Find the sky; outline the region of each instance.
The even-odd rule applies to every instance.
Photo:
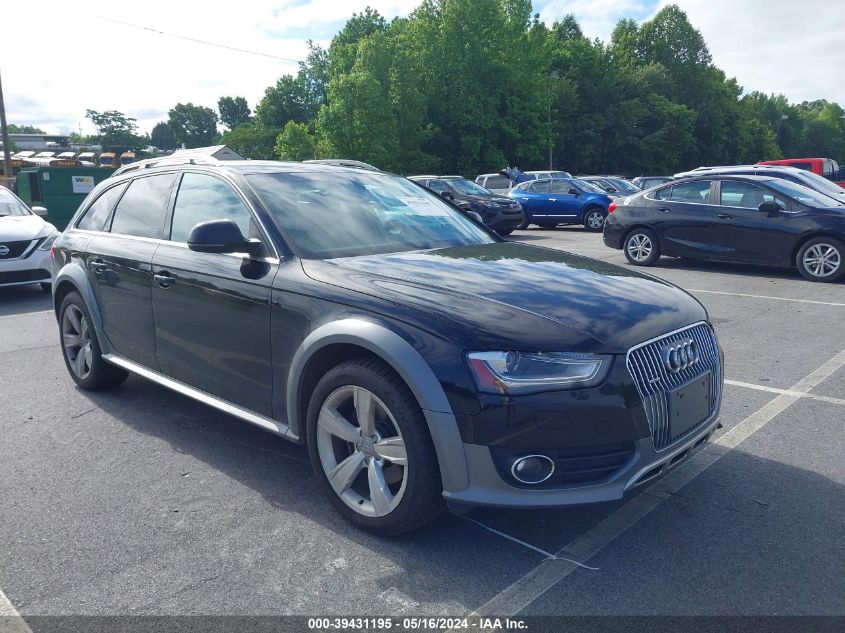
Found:
[[[297,72],[296,61],[306,56],[308,38],[325,47],[351,14],[370,5],[388,18],[410,13],[420,0],[250,0],[233,4],[203,0],[146,0],[142,3],[89,0],[43,0],[39,2],[15,2],[3,7],[4,32],[0,33],[0,69],[9,123],[37,125],[50,133],[95,132],[85,115],[85,110],[117,110],[136,118],[141,132],[148,132],[179,101],[216,108],[217,98],[225,95],[246,97],[252,108],[280,75]],[[825,98],[845,105],[845,82],[840,81],[845,64],[845,24],[840,3],[822,0],[675,0],[703,35],[717,65],[749,92],[783,93],[793,102]],[[534,8],[548,25],[573,12],[587,36],[607,41],[617,20],[630,17],[642,23],[670,0],[534,0]],[[216,48],[154,32],[160,31],[262,53],[263,56]]]

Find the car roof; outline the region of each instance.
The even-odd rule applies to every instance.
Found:
[[[412,180],[423,179],[436,179],[440,180],[457,179],[465,180],[466,178],[460,175],[414,175],[407,177]]]
[[[806,173],[806,170],[785,165],[750,165],[712,166],[714,167],[700,167],[690,171],[675,173],[675,177],[683,177],[693,175],[708,173],[712,174],[717,173],[728,174],[747,170],[781,172],[785,170],[789,173],[797,174]]]

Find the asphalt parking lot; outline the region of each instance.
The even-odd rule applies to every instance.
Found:
[[[551,511],[476,510],[464,517],[447,515],[420,531],[397,539],[375,538],[348,526],[321,496],[303,449],[134,376],[116,392],[93,394],[76,390],[62,363],[50,301],[37,287],[0,292],[0,615],[117,614],[148,615],[190,614],[499,615],[845,615],[845,327],[845,284],[811,284],[794,272],[665,259],[652,273],[688,289],[707,306],[726,354],[726,384],[722,407],[723,428],[714,443],[650,487],[620,503]],[[566,227],[516,232],[515,239],[624,265],[622,253],[604,248],[600,235]]]

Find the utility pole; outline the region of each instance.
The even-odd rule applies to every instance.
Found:
[[[553,148],[552,129],[551,112],[552,106],[551,83],[553,79],[555,80],[559,78],[559,73],[553,69],[548,75],[547,88],[547,99],[548,103],[547,118],[548,144],[548,167],[549,171],[553,171]]]
[[[13,175],[11,157],[11,150],[6,119],[4,101],[2,89],[2,81],[0,78],[0,127],[2,131],[4,174],[7,186],[11,187],[13,180]]]

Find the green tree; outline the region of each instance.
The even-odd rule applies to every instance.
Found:
[[[213,145],[218,141],[217,120],[217,115],[214,110],[203,106],[196,106],[191,103],[184,104],[179,103],[170,110],[168,124],[172,131],[175,139],[178,144],[184,143],[187,148],[205,147]]]
[[[158,122],[152,129],[150,136],[150,141],[153,146],[163,150],[171,150],[176,148],[176,141],[172,130],[167,122]]]
[[[97,130],[99,143],[106,149],[118,152],[132,149],[137,150],[145,146],[144,139],[137,135],[137,120],[115,110],[100,112],[88,109],[85,116],[90,120]]]
[[[44,130],[39,127],[31,125],[18,125],[9,123],[7,127],[9,134],[47,134]]]
[[[307,125],[289,121],[277,138],[275,149],[276,154],[281,160],[292,161],[302,161],[316,158],[315,140],[309,130]]]
[[[231,97],[225,96],[218,99],[218,108],[220,115],[220,121],[231,130],[241,124],[248,123],[252,120],[251,112],[245,97]]]
[[[222,134],[221,142],[246,158],[257,160],[272,160],[276,158],[275,145],[279,129],[267,127],[256,121],[249,123],[242,124]]]
[[[256,117],[262,125],[280,130],[290,120],[300,123],[308,122],[316,113],[307,88],[303,79],[289,75],[284,75],[277,81],[275,85],[267,88],[264,96],[256,107]]]

